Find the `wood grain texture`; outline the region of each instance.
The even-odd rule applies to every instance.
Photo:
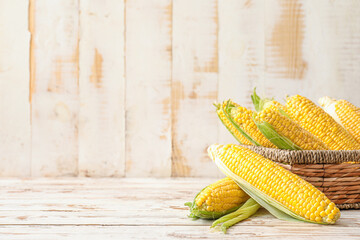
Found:
[[[24,0],[9,1],[1,0],[0,3],[0,96],[0,176],[30,176],[30,149],[31,145],[30,140],[31,134],[30,119],[29,88],[29,43],[28,20],[27,16],[28,10],[28,2]]]
[[[25,180],[3,179],[0,183],[0,239],[85,239],[146,239],[263,239],[358,239],[360,235],[359,224],[360,211],[352,210],[342,211],[342,215],[337,224],[331,226],[294,222],[289,222],[278,220],[265,210],[261,208],[254,216],[230,228],[226,235],[210,229],[212,221],[202,220],[192,220],[187,217],[189,210],[183,204],[187,201],[191,201],[198,191],[217,179],[201,178],[155,179],[151,178],[141,179],[132,178],[104,179],[79,178],[51,179],[42,179]]]
[[[358,55],[360,51],[359,24],[353,24],[359,21],[358,13],[360,8],[358,1],[332,1],[328,0],[312,1],[307,0],[293,1],[272,0],[265,2],[265,59],[264,80],[259,91],[268,96],[284,100],[286,95],[301,94],[316,102],[321,96],[331,96],[337,98],[344,98],[360,106],[359,94],[351,94],[353,88],[358,85],[358,68],[354,66],[360,61]]]
[[[31,0],[31,15],[33,19],[31,26],[32,41],[30,50],[32,55],[31,60],[34,61],[31,68],[32,80],[31,98],[32,144],[32,154],[31,171],[33,176],[54,176],[77,175],[78,155],[78,54],[78,0],[58,0],[50,2],[46,0]]]
[[[304,54],[308,59],[308,79],[304,87],[310,97],[315,100],[324,95],[332,96],[336,98],[343,98],[349,100],[360,107],[360,95],[355,93],[359,90],[359,78],[360,74],[359,70],[360,58],[360,25],[356,23],[360,21],[360,1],[332,1],[322,0],[320,1],[304,1],[304,8],[306,12],[305,25],[307,26],[307,30],[304,41]]]
[[[218,122],[214,107],[212,104],[217,98],[218,84],[218,40],[217,36],[218,28],[218,8],[216,0],[209,1],[207,0],[193,1],[181,0],[174,0],[173,7],[173,63],[172,104],[172,176],[201,176],[220,175],[219,171],[215,166],[207,155],[207,147],[212,144],[217,142],[218,138],[217,126]]]
[[[282,0],[278,0],[275,2],[269,2],[265,3],[271,8],[266,8],[269,14],[267,14],[266,22],[268,23],[273,21],[274,25],[266,35],[266,45],[267,49],[266,54],[267,61],[266,62],[267,74],[274,74],[277,78],[303,79],[307,69],[307,64],[303,58],[303,44],[305,28],[304,21],[304,13],[302,1],[296,0],[290,1]]]
[[[135,0],[126,2],[126,44],[125,48],[126,60],[126,172],[126,176],[170,176],[171,172],[171,125],[170,106],[171,84],[172,48],[171,42],[172,34],[172,1],[168,0]]]
[[[80,1],[80,55],[79,64],[80,74],[79,78],[80,100],[79,127],[79,174],[82,176],[124,176],[125,170],[125,115],[124,42],[124,1],[113,0],[99,1],[94,0],[88,1]]]
[[[309,76],[307,75],[308,71],[307,64],[308,59],[304,55],[304,38],[306,38],[306,30],[307,26],[305,23],[306,14],[303,5],[304,1],[295,1],[272,0],[264,2],[264,47],[264,77],[260,83],[259,92],[262,96],[274,97],[279,101],[283,103],[286,95],[300,94],[307,95],[306,89],[303,88]]]

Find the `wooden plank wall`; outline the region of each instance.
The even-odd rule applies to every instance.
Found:
[[[31,140],[30,110],[29,95],[29,57],[30,35],[28,31],[28,4],[27,0],[18,0],[14,1],[0,1],[0,100],[0,176],[30,176],[31,164],[30,158]],[[11,24],[3,24],[5,23],[13,23]]]
[[[80,1],[80,23],[81,28],[79,39],[79,92],[80,98],[79,121],[79,158],[78,162],[79,172],[80,176],[123,176],[125,172],[125,110],[124,106],[125,102],[125,80],[124,75],[125,69],[124,60],[124,46],[125,42],[124,35],[125,28],[124,21],[124,1],[115,0],[97,1],[86,1]]]
[[[219,122],[214,112],[213,102],[231,98],[247,106],[251,106],[249,96],[255,86],[262,95],[275,96],[282,102],[286,94],[302,94],[314,100],[324,95],[347,99],[360,106],[360,2],[356,0],[263,0],[108,0],[100,2],[96,0],[0,0],[0,176],[35,176],[176,177],[190,176],[209,177],[222,175],[206,155],[206,147],[213,143],[235,142]]]

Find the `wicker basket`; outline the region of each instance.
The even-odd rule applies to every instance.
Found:
[[[243,145],[246,147],[277,163],[311,183],[320,190],[341,209],[360,209],[360,150],[346,151],[310,150],[295,151],[289,150],[282,150],[255,146]]]

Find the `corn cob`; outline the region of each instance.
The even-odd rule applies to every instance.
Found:
[[[236,211],[249,197],[234,181],[227,177],[226,177],[206,187],[197,194],[193,202],[189,202],[184,205],[191,207],[190,208],[191,214],[188,216],[194,218],[215,219],[232,212]]]
[[[261,112],[256,115],[255,120],[258,124],[259,129],[263,132],[266,137],[267,134],[264,128],[264,123],[268,123],[279,135],[284,137],[291,141],[291,147],[294,143],[299,149],[308,150],[328,150],[328,148],[323,142],[313,135],[301,127],[301,126],[291,119],[280,113],[278,107],[274,104],[267,104]],[[269,136],[270,140],[280,148],[287,148],[287,146],[281,145],[278,144],[278,139],[275,139]]]
[[[319,138],[321,140],[332,150],[353,150],[360,149],[360,145],[352,135],[339,124],[328,114],[324,110],[317,106],[310,100],[300,95],[296,95],[291,97],[287,98],[286,105],[286,110],[290,117],[303,127],[303,128]]]
[[[297,123],[294,121],[286,114],[284,106],[277,101],[266,98],[262,99],[258,96],[254,90],[252,97],[255,108],[259,112],[255,114],[255,122],[262,133],[273,143],[280,149],[305,150],[328,150],[329,148],[319,139],[304,129]]]
[[[345,100],[336,100],[328,97],[324,97],[319,100],[319,103],[329,115],[330,115],[350,133],[354,136],[356,140],[360,143],[360,108],[356,106]]]
[[[309,183],[270,160],[244,147],[232,144],[226,145],[213,145],[208,148],[209,155],[223,172],[230,177],[252,198],[275,216],[284,220],[299,220],[313,223],[326,224],[334,224],[340,216],[340,211],[324,194]]]
[[[219,117],[223,123],[227,128],[241,144],[254,145],[268,147],[272,148],[276,148],[258,129],[256,125],[253,120],[253,112],[237,104],[230,100],[224,101],[222,105],[218,104],[217,107],[217,113]]]

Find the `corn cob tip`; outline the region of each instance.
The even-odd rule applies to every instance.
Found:
[[[281,104],[278,102],[273,98],[262,98],[259,96],[257,94],[254,88],[254,92],[252,96],[251,94],[251,98],[255,108],[256,112],[260,112],[265,109],[272,105],[274,105],[278,108],[281,109],[283,108],[282,104]]]
[[[323,97],[318,100],[319,105],[324,108],[325,107],[326,107],[336,102],[336,100],[327,96]]]
[[[360,108],[347,101],[342,99],[338,100],[327,97],[324,97],[319,100],[320,105],[322,105],[325,112],[329,114],[332,118],[350,133],[356,140],[356,141],[360,143],[360,127],[358,123],[360,122]],[[359,146],[356,148],[360,148],[360,144]]]
[[[209,146],[207,150],[208,154],[210,157],[210,158],[214,160],[215,159],[215,155],[218,149],[222,147],[222,145],[218,144],[214,144],[210,146]]]
[[[217,102],[214,102],[213,105],[215,106],[216,110],[219,110],[221,106],[221,104]]]

